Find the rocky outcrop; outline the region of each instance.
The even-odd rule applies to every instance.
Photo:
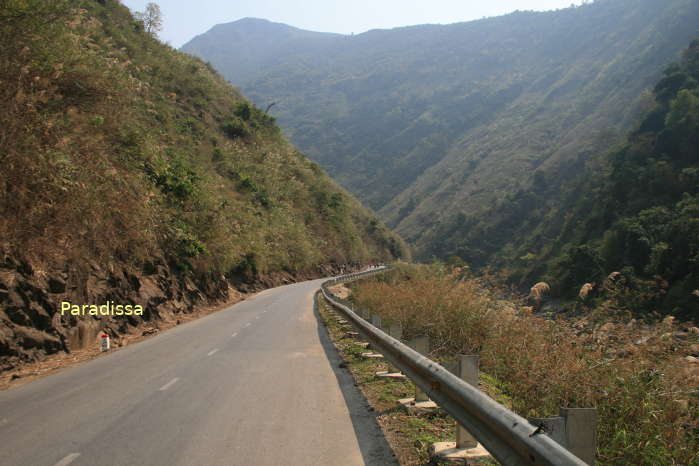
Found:
[[[46,271],[14,256],[0,256],[0,371],[16,368],[23,363],[39,360],[50,354],[61,351],[70,352],[95,343],[100,333],[105,332],[114,337],[130,333],[145,322],[176,318],[176,314],[191,313],[197,305],[228,301],[232,290],[250,292],[295,281],[334,274],[339,267],[327,266],[303,273],[278,272],[245,280],[240,277],[194,277],[168,265],[165,260],[155,260],[138,268],[122,264],[104,266],[92,261],[81,269],[69,266]],[[102,305],[108,301],[124,305],[140,305],[143,309],[143,315],[72,315],[68,312],[61,312],[61,303]]]
[[[95,341],[99,333],[103,331],[115,336],[129,332],[144,321],[161,318],[180,312],[189,312],[197,303],[207,299],[226,299],[227,283],[208,287],[216,289],[217,293],[207,289],[207,295],[188,277],[178,276],[173,270],[162,263],[151,264],[141,270],[134,270],[126,266],[103,267],[96,263],[89,263],[84,271],[67,266],[62,270],[47,272],[34,267],[26,261],[6,255],[0,263],[0,370],[9,369],[23,362],[41,359],[45,354],[80,349]],[[113,316],[90,315],[76,316],[61,312],[61,302],[100,305],[109,301],[122,304],[139,305],[143,306],[143,315]]]

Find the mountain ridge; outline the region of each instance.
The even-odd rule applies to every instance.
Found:
[[[491,234],[490,229],[508,214],[514,229],[523,226],[522,219],[507,211],[507,198],[521,188],[532,187],[537,175],[554,197],[557,186],[577,170],[591,154],[622,138],[634,126],[649,98],[646,92],[697,32],[699,6],[694,1],[608,0],[550,12],[515,12],[504,16],[463,23],[385,30],[327,43],[325,51],[303,50],[264,69],[258,68],[254,80],[236,83],[258,104],[278,103],[272,110],[289,137],[338,181],[380,213],[381,217],[414,245],[419,258],[429,259],[435,230],[459,215],[466,215],[473,226],[457,233],[450,252],[475,265],[485,265],[493,254],[506,248],[511,237]],[[235,56],[235,48],[257,48],[253,42],[217,43],[218,50],[228,50],[228,60]],[[467,251],[456,246],[465,237],[472,245]],[[226,75],[226,60],[211,60]]]

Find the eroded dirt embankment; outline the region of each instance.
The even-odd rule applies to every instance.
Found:
[[[156,260],[139,268],[122,264],[105,266],[96,262],[90,262],[80,269],[68,265],[48,271],[21,258],[3,255],[0,261],[0,374],[17,371],[27,364],[43,361],[47,355],[68,354],[88,353],[96,349],[100,334],[109,333],[114,347],[123,346],[132,340],[216,309],[222,305],[242,300],[249,293],[292,282],[337,274],[341,267],[337,265],[327,265],[299,273],[275,272],[259,277],[196,277],[179,271],[162,260]],[[73,315],[69,312],[61,312],[61,302],[82,305],[102,305],[107,303],[139,305],[143,307],[143,315]]]

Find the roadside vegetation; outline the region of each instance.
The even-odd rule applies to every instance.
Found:
[[[699,359],[699,330],[691,324],[678,322],[670,316],[660,320],[636,320],[627,315],[601,310],[578,318],[546,317],[535,314],[530,307],[502,297],[508,295],[493,286],[493,279],[473,277],[463,269],[438,266],[399,265],[389,273],[356,282],[351,296],[358,306],[380,314],[384,323],[401,322],[405,340],[417,335],[429,335],[432,343],[431,357],[444,362],[460,354],[477,354],[481,356],[481,369],[488,386],[485,391],[525,417],[557,416],[560,407],[596,407],[598,411],[598,457],[600,464],[626,465],[699,464]]]

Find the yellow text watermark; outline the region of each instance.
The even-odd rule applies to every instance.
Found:
[[[143,307],[140,305],[130,305],[117,304],[114,302],[108,301],[104,304],[99,305],[89,304],[78,305],[63,301],[61,303],[61,315],[82,316],[110,316],[133,315],[143,315]]]

